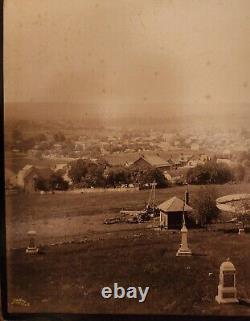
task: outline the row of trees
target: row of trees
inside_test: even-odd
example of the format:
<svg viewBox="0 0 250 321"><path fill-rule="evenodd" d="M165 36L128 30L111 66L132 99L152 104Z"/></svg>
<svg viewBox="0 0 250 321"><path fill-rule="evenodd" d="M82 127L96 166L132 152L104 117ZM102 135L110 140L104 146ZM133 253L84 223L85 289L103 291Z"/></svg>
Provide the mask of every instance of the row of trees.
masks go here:
<svg viewBox="0 0 250 321"><path fill-rule="evenodd" d="M69 172L69 176L72 180L74 184L79 187L115 187L123 185L134 184L144 185L156 181L158 187L168 187L168 182L164 176L159 170L155 169L147 169L143 170L137 169L132 169L119 166L115 166L107 169L107 164L104 162L94 163L88 160L79 159L70 163L71 167Z"/></svg>
<svg viewBox="0 0 250 321"><path fill-rule="evenodd" d="M145 186L155 181L159 188L168 187L170 184L161 171L154 168L143 169L137 168L129 168L118 166L108 167L106 162L100 159L97 163L89 160L78 159L70 163L70 169L68 173L69 178L72 180L74 186L79 188L90 187L118 187L122 185L137 184L140 186ZM244 176L244 169L241 165L232 170L229 166L212 161L202 165L197 166L188 171L186 179L189 184L205 185L210 184L222 184L234 180L242 180ZM37 187L38 189L45 190L55 189L55 185L59 189L63 190L68 188L68 183L64 181L62 177L55 174L48 179L47 180L39 179Z"/></svg>
<svg viewBox="0 0 250 321"><path fill-rule="evenodd" d="M169 185L163 174L158 169L138 170L134 169L132 170L118 166L107 169L106 164L102 162L95 163L88 160L78 159L78 160L71 162L68 174L69 178L72 180L74 187L80 188L99 187L119 187L122 185L137 184L140 186L144 186L155 181L157 183L157 187L166 187ZM35 184L36 189L45 191L54 190L67 190L69 186L68 182L64 180L62 176L58 174L54 174L47 178L40 178L36 179Z"/></svg>

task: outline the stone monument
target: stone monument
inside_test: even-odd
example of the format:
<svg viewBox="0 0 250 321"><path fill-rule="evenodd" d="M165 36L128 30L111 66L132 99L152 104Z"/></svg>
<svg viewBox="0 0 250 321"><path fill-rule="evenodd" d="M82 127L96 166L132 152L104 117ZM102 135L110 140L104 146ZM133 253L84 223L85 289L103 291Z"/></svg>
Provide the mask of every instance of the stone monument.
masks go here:
<svg viewBox="0 0 250 321"><path fill-rule="evenodd" d="M236 284L236 277L235 279L236 269L228 257L227 261L223 262L220 267L219 283L218 288L218 294L215 298L215 299L219 304L223 303L237 303L239 302L236 296L237 295Z"/></svg>
<svg viewBox="0 0 250 321"><path fill-rule="evenodd" d="M176 255L177 256L191 256L192 254L191 250L189 249L188 244L187 238L188 230L186 226L185 220L184 209L183 211L183 225L181 231L181 242L180 247L177 252Z"/></svg>
<svg viewBox="0 0 250 321"><path fill-rule="evenodd" d="M36 245L35 242L36 232L32 230L27 233L27 234L29 238L29 244L27 248L26 249L26 253L29 254L37 254L39 250Z"/></svg>

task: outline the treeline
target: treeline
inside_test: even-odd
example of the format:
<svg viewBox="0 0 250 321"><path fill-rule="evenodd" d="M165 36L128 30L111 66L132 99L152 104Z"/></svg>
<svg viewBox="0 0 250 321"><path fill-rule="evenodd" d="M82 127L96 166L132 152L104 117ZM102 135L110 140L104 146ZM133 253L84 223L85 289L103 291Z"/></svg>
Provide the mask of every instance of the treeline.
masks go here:
<svg viewBox="0 0 250 321"><path fill-rule="evenodd" d="M128 186L132 184L144 188L148 187L152 182L156 182L158 188L163 188L171 185L160 170L153 168L143 169L134 167L130 168L119 166L110 167L105 160L101 160L94 162L89 160L79 159L69 163L69 169L67 173L68 178L72 181L72 187L77 188L88 188L92 187L113 188ZM243 180L245 173L245 168L241 165L231 168L225 164L219 164L214 161L210 161L205 164L197 166L188 170L186 180L188 184L204 185L213 184L223 184L232 181L238 182ZM55 173L45 179L40 177L36 181L36 189L45 191L54 190L67 190L70 186L68 182L64 178L63 174Z"/></svg>
<svg viewBox="0 0 250 321"><path fill-rule="evenodd" d="M162 173L162 172L157 169L147 169L143 170L134 168L133 169L119 166L108 167L106 163L101 161L96 163L86 160L78 159L78 160L71 162L69 171L68 175L72 180L75 186L80 187L119 187L123 185L136 184L140 186L146 185L151 183L155 181L158 187L167 187L169 183Z"/></svg>
<svg viewBox="0 0 250 321"><path fill-rule="evenodd" d="M68 176L72 181L72 186L75 188L89 188L94 187L111 188L117 188L123 186L128 186L131 184L144 188L148 185L149 187L152 182L157 182L157 187L161 188L169 186L169 183L161 172L156 169L141 170L137 169L131 169L119 166L108 167L106 162L101 160L98 162L93 162L89 160L77 159L79 160L73 161L69 164ZM48 191L55 190L67 190L69 187L69 183L59 173L55 173L46 178L38 177L35 182L35 188L38 190Z"/></svg>

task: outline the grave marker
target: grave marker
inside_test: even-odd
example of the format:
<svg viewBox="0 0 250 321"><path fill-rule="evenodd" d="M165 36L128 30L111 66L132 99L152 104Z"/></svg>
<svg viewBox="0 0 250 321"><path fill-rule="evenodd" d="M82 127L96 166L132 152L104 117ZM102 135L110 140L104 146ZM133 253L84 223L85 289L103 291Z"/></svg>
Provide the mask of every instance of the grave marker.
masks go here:
<svg viewBox="0 0 250 321"><path fill-rule="evenodd" d="M237 303L239 302L236 296L237 295L236 284L236 279L235 274L236 276L236 270L234 266L230 261L228 258L227 261L223 262L220 267L219 283L218 288L218 294L215 298L215 299L219 304L222 303Z"/></svg>
<svg viewBox="0 0 250 321"><path fill-rule="evenodd" d="M26 253L29 254L37 254L39 250L36 245L35 239L36 235L36 232L34 231L29 231L27 234L29 238L29 244L27 248L26 249Z"/></svg>
<svg viewBox="0 0 250 321"><path fill-rule="evenodd" d="M183 212L183 225L181 231L181 242L180 247L177 252L176 255L177 256L191 256L192 254L191 250L189 249L188 244L187 237L188 231L186 227L185 221L184 210Z"/></svg>

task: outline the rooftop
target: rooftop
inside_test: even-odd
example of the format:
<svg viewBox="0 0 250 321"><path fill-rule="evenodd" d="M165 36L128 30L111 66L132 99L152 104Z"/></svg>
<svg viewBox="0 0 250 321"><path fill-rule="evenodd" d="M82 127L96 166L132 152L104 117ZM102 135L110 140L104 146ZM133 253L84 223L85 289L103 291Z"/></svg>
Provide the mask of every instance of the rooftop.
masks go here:
<svg viewBox="0 0 250 321"><path fill-rule="evenodd" d="M184 205L184 201L180 199L175 196L169 199L170 200L165 201L159 205L158 206L159 209L164 212L182 212L184 207L184 211L187 212L191 212L192 210L192 208L188 205L186 204Z"/></svg>
<svg viewBox="0 0 250 321"><path fill-rule="evenodd" d="M160 157L156 155L145 155L147 156L142 155L139 159L141 158L143 159L151 165L155 167L171 166L170 163L169 163Z"/></svg>

